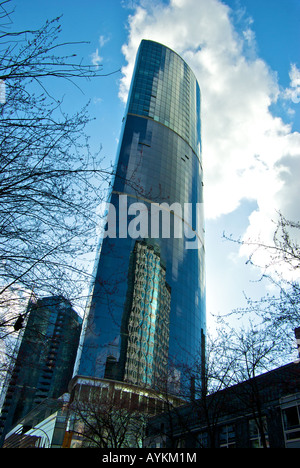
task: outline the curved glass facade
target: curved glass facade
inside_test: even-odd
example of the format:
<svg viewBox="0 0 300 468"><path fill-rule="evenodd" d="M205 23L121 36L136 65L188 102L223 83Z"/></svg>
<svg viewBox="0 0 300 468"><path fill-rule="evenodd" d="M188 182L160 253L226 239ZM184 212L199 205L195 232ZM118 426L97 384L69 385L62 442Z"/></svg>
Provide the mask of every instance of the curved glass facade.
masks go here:
<svg viewBox="0 0 300 468"><path fill-rule="evenodd" d="M200 111L200 92L198 84L190 68L176 53L162 45L151 41L142 41L139 49L120 140L117 169L110 201L106 230L102 245L90 302L85 319L76 375L119 380L142 386L157 387L172 379L177 390L182 382L181 364L192 364L201 351L201 340L205 334L205 282L203 218Z"/></svg>
<svg viewBox="0 0 300 468"><path fill-rule="evenodd" d="M138 55L136 65L136 70L138 70L132 83L131 91L129 100L128 111L130 113L150 118L170 128L188 142L199 158L201 154L200 144L201 140L200 117L200 90L198 84L194 75L186 63L176 53L160 44L149 41L143 41L141 46L142 52Z"/></svg>

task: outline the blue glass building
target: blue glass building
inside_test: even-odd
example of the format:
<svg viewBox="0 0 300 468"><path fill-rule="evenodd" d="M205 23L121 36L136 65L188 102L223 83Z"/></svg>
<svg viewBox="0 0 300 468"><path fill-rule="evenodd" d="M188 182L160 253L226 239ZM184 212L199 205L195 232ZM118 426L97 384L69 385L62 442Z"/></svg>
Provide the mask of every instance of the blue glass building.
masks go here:
<svg viewBox="0 0 300 468"><path fill-rule="evenodd" d="M193 363L200 355L205 334L205 280L203 215L201 210L203 203L200 112L200 89L194 74L182 58L172 50L156 42L143 40L139 47L119 144L117 168L111 195L106 230L103 240L89 304L84 322L82 338L75 375L117 380L137 385L155 388L171 378L177 390L181 388L182 378L181 365Z"/></svg>
<svg viewBox="0 0 300 468"><path fill-rule="evenodd" d="M81 332L82 320L67 299L61 296L51 296L38 299L31 299L24 314L24 329L16 345L20 341L11 373L9 371L3 390L3 404L0 417L0 445L1 447L5 436L21 419L48 399L57 399L68 391L68 385L72 375Z"/></svg>

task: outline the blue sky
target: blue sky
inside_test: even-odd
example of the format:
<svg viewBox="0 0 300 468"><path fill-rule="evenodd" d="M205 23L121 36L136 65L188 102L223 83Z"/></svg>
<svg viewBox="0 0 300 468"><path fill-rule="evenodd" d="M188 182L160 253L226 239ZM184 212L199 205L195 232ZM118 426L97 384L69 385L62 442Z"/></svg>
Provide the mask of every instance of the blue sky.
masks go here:
<svg viewBox="0 0 300 468"><path fill-rule="evenodd" d="M37 28L48 19L63 15L61 41L89 41L73 49L88 62L97 59L105 74L120 69L119 73L81 84L82 93L75 88L67 88L66 104L72 107L80 106L87 100L91 100L90 111L97 120L88 128L94 147L102 144L102 155L109 161L114 161L136 49L142 37L156 40L174 49L187 61L197 76L202 94L203 150L205 190L207 286L207 311L210 324L211 314L226 313L245 304L244 294L257 298L269 290L269 284L258 282L262 270L246 265L248 251L241 251L237 245L221 238L224 231L235 238L260 238L266 242L272 237L277 209L288 218L300 220L299 196L300 150L299 90L300 86L299 40L300 0L174 0L170 1L126 0L50 0L12 0L15 10L12 19L17 29ZM254 259L263 266L267 259L259 253Z"/></svg>

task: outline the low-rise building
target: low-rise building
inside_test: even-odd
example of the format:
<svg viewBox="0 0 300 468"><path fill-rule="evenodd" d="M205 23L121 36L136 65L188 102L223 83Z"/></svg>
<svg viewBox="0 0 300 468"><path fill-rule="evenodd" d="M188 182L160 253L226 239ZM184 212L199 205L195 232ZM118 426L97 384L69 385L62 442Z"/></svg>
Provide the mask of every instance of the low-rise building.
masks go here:
<svg viewBox="0 0 300 468"><path fill-rule="evenodd" d="M300 363L291 363L244 382L207 396L184 406L151 418L148 423L144 446L148 448L160 447L173 448L300 448Z"/></svg>

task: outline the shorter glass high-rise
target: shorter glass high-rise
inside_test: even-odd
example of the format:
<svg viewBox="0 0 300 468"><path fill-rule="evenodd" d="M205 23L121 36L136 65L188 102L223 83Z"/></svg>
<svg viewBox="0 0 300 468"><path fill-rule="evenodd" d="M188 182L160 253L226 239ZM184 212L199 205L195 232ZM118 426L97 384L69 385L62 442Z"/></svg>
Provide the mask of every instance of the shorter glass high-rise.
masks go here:
<svg viewBox="0 0 300 468"><path fill-rule="evenodd" d="M195 76L185 61L171 49L153 41L143 40L139 48L120 139L117 168L110 200L106 230L101 247L91 296L83 326L83 332L75 375L121 381L144 387L157 388L172 380L174 391L180 390L183 380L183 366L192 366L196 359L200 359L206 329L205 318L205 283L203 205L203 176L201 154L200 90Z"/></svg>
<svg viewBox="0 0 300 468"><path fill-rule="evenodd" d="M0 447L2 444L5 436L18 421L47 399L57 399L68 391L68 385L72 376L81 330L82 320L73 308L70 302L61 296L51 296L30 301L24 315L24 330L21 330L20 341L12 371L7 376L7 383L4 387L3 394L5 398L1 409L0 422Z"/></svg>

